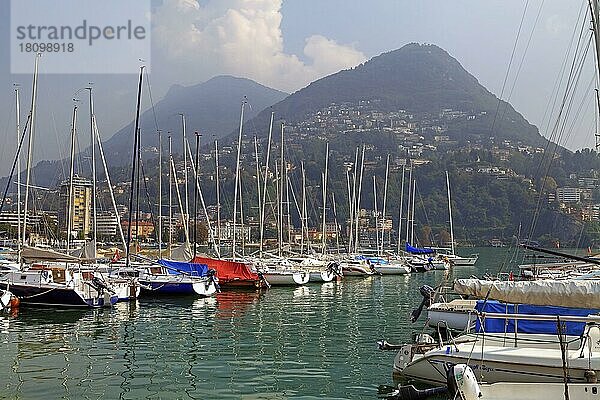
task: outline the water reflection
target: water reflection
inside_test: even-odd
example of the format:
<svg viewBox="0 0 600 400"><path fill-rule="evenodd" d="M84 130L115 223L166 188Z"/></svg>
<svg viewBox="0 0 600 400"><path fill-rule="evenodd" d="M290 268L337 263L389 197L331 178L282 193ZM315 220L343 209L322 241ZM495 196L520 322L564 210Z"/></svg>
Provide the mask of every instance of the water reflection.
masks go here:
<svg viewBox="0 0 600 400"><path fill-rule="evenodd" d="M23 308L17 318L0 317L0 378L0 398L114 398L127 399L150 398L234 399L320 399L375 398L377 385L391 382L392 352L380 352L375 349L375 340L385 338L392 342L406 341L420 326L410 324L408 314L421 300L417 289L424 284L435 285L444 276L442 271L416 275L360 278L296 288L277 287L266 291L227 291L208 299L189 298L151 299L119 304L112 310L64 310ZM470 275L474 272L454 269L449 277Z"/></svg>

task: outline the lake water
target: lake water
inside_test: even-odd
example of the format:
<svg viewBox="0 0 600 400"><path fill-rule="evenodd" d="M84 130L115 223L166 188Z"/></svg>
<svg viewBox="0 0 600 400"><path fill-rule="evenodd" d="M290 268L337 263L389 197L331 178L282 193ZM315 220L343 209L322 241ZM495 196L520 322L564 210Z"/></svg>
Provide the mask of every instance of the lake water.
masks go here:
<svg viewBox="0 0 600 400"><path fill-rule="evenodd" d="M417 289L423 284L437 285L444 276L443 270L421 274L347 279L337 283L315 284L294 288L276 287L264 292L244 291L228 291L209 299L179 298L120 303L112 310L73 310L22 308L16 318L0 317L0 398L37 399L143 399L377 399L377 385L392 384L391 368L395 352L377 351L376 340L384 338L393 343L408 341L422 326L410 323L410 312L422 301ZM461 253L480 252L480 259L475 267L460 267L451 272L449 278L496 273L509 257L507 249L461 249Z"/></svg>

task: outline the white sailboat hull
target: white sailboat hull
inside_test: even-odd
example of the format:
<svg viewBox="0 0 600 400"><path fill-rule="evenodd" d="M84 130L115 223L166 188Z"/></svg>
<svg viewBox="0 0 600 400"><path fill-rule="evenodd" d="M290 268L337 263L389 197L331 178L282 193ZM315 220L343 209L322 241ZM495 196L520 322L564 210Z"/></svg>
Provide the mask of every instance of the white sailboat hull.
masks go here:
<svg viewBox="0 0 600 400"><path fill-rule="evenodd" d="M511 383L562 383L564 379L563 361L559 343L556 335L538 334L519 334L516 345L514 334L493 334L463 335L457 343L449 343L442 346L437 346L421 354L414 354L414 348L410 345L404 346L398 353L394 361L394 370L406 378L434 385L446 383L446 372L449 366L464 364L471 367L479 381L490 383L506 382ZM586 383L586 371L600 369L600 353L596 344L598 337L598 328L593 328L594 334L582 341L581 337L567 336L564 342L569 345L566 354L570 383Z"/></svg>
<svg viewBox="0 0 600 400"><path fill-rule="evenodd" d="M375 265L374 268L376 272L382 275L399 275L408 274L411 272L411 268L405 265L401 264L388 264L386 265Z"/></svg>
<svg viewBox="0 0 600 400"><path fill-rule="evenodd" d="M264 277L270 285L275 286L288 286L303 285L309 282L310 276L309 272L298 272L276 271L272 271L268 272L263 272Z"/></svg>
<svg viewBox="0 0 600 400"><path fill-rule="evenodd" d="M479 386L481 393L480 400L504 400L508 399L515 400L565 400L565 383L547 383L543 384L535 383L496 383L494 384L483 384ZM600 388L600 384L596 383L567 383L569 399L574 400L590 400L599 398Z"/></svg>
<svg viewBox="0 0 600 400"><path fill-rule="evenodd" d="M310 274L309 281L312 282L330 282L334 280L335 278L335 273L332 271L312 271L308 273Z"/></svg>

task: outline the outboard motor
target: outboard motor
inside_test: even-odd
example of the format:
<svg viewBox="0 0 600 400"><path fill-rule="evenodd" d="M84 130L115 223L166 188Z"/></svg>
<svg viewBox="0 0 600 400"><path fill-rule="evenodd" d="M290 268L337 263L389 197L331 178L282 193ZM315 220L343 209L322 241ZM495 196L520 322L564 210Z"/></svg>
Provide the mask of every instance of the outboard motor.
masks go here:
<svg viewBox="0 0 600 400"><path fill-rule="evenodd" d="M440 387L418 390L413 385L401 386L399 384L397 388L391 388L383 386L379 386L378 395L379 398L384 398L388 400L422 400L448 393L448 392L446 387Z"/></svg>
<svg viewBox="0 0 600 400"><path fill-rule="evenodd" d="M104 281L96 276L94 276L91 281L91 284L100 292L106 291L112 293L114 292Z"/></svg>
<svg viewBox="0 0 600 400"><path fill-rule="evenodd" d="M479 400L482 395L475 375L472 369L467 364L456 364L447 371L447 382L448 392L451 398L463 400Z"/></svg>
<svg viewBox="0 0 600 400"><path fill-rule="evenodd" d="M218 293L222 291L218 282L217 274L216 270L211 268L212 269L208 269L207 273L207 277L208 277L210 282L211 280L214 284Z"/></svg>
<svg viewBox="0 0 600 400"><path fill-rule="evenodd" d="M411 314L411 322L413 323L418 320L420 316L425 305L429 306L432 300L435 293L435 289L428 285L424 285L419 288L419 290L423 298L422 302L418 308L413 310Z"/></svg>
<svg viewBox="0 0 600 400"><path fill-rule="evenodd" d="M332 273L336 276L339 277L343 276L342 275L342 271L341 268L339 264L335 262L332 262L327 265L327 272Z"/></svg>

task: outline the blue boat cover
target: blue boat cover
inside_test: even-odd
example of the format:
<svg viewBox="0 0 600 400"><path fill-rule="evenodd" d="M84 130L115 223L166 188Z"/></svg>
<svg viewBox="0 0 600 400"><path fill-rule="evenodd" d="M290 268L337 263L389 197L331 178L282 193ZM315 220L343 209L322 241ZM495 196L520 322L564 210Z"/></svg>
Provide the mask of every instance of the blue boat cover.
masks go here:
<svg viewBox="0 0 600 400"><path fill-rule="evenodd" d="M434 253L434 250L429 248L419 248L411 246L408 242L406 242L405 249L406 252L413 254L430 254Z"/></svg>
<svg viewBox="0 0 600 400"><path fill-rule="evenodd" d="M167 269L169 274L177 275L182 273L193 276L198 276L203 277L208 275L208 266L205 264L183 262L179 262L170 260L161 259L157 262L163 266Z"/></svg>
<svg viewBox="0 0 600 400"><path fill-rule="evenodd" d="M476 310L480 312L537 315L574 316L587 316L593 314L597 314L600 310L549 306L539 306L524 304L508 304L489 300L486 302L482 300L477 300ZM558 334L557 321L517 320L517 330L520 333L539 334ZM479 318L476 323L476 332L501 333L505 332L514 333L515 329L515 319L510 319L490 318L486 316L483 330ZM585 322L562 322L562 333L568 335L579 336L583 333L585 326Z"/></svg>

